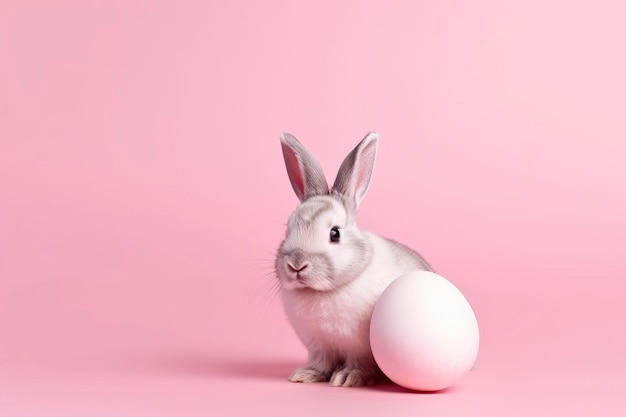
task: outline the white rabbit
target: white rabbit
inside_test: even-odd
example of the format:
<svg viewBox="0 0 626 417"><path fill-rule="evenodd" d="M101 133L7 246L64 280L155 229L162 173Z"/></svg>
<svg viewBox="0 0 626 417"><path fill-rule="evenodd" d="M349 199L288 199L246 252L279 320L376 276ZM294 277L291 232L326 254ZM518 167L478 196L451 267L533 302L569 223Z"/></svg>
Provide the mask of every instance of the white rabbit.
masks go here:
<svg viewBox="0 0 626 417"><path fill-rule="evenodd" d="M295 137L286 133L281 136L282 149L287 170L293 189L301 202L288 220L286 236L278 251L275 266L286 314L296 333L308 350L309 358L307 365L294 371L289 380L293 382L308 382L329 381L332 386L356 387L374 383L381 373L374 360L369 343L370 320L374 306L384 289L396 278L413 270L432 270L427 262L416 252L401 244L367 231L360 230L356 223L357 210L368 189L373 170L379 134L371 132L367 135L343 161L333 186L330 191L320 165L315 158Z"/></svg>

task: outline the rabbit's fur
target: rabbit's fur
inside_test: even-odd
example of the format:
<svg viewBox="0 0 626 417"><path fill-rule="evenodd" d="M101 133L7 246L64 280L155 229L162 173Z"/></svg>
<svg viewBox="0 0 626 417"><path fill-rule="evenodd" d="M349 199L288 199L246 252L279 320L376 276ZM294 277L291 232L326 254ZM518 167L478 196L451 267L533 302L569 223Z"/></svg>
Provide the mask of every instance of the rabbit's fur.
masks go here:
<svg viewBox="0 0 626 417"><path fill-rule="evenodd" d="M281 139L282 149L290 181L301 203L289 218L286 236L279 249L276 260L276 273L281 285L282 298L287 316L296 333L308 350L309 360L306 366L295 370L288 379L293 382L307 382L328 381L335 386L360 386L373 383L380 374L371 352L369 337L370 320L374 306L384 289L396 278L413 270L432 270L427 262L416 252L403 245L370 232L359 229L355 221L358 208L367 191L372 176L378 140L377 133L369 133L343 161L331 190L315 157L290 134L282 134Z"/></svg>

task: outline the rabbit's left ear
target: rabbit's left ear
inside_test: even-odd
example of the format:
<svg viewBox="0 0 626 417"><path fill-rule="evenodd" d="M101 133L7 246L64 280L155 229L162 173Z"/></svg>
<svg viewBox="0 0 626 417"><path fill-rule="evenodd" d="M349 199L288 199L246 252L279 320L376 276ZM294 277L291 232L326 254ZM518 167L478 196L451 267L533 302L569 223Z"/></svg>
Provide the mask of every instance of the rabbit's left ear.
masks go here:
<svg viewBox="0 0 626 417"><path fill-rule="evenodd" d="M321 167L319 163L313 155L292 135L284 132L281 136L281 144L285 163L289 178L295 193L301 202L315 195L327 195L329 191L328 185Z"/></svg>
<svg viewBox="0 0 626 417"><path fill-rule="evenodd" d="M348 155L344 160L340 168L333 186L333 191L337 192L352 201L357 211L361 202L367 193L373 172L379 135L375 132L370 132Z"/></svg>

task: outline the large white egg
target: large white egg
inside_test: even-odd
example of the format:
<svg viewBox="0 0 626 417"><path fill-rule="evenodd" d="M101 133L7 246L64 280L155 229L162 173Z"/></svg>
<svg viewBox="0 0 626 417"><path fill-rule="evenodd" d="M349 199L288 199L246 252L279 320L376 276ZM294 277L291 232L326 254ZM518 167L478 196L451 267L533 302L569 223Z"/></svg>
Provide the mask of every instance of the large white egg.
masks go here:
<svg viewBox="0 0 626 417"><path fill-rule="evenodd" d="M371 347L376 362L388 378L399 385L413 390L426 391L437 391L451 386L472 368L477 357L479 345L479 332L476 317L468 301L458 289L449 281L435 273L424 271L415 271L402 276L393 281L385 290L376 304L371 321L370 336Z"/></svg>

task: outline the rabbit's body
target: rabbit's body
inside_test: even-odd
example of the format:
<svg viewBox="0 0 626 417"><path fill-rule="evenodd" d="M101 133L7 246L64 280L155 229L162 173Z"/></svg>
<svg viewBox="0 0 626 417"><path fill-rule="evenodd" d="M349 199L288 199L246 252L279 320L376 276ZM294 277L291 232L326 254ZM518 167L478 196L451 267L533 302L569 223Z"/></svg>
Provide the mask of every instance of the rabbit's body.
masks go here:
<svg viewBox="0 0 626 417"><path fill-rule="evenodd" d="M287 316L296 333L306 347L330 352L331 359L341 363L351 357L367 364L374 364L369 343L369 326L374 306L384 289L396 278L415 269L428 269L420 258L413 258L410 250L403 248L396 243L385 239L371 232L366 232L366 238L373 249L371 258L365 270L354 280L331 292L323 292L314 290L296 291L283 289L282 296ZM398 258L399 262L390 265L385 259ZM399 256L398 251L402 251Z"/></svg>
<svg viewBox="0 0 626 417"><path fill-rule="evenodd" d="M356 224L355 217L358 206L366 191L373 167L377 136L369 134L345 160L331 192L328 188L315 159L291 136L283 137L283 149L289 175L295 190L302 202L289 219L287 234L277 254L276 271L281 282L283 302L287 316L297 335L309 351L309 362L306 367L297 369L289 379L295 382L312 382L328 380L335 386L360 386L374 381L380 372L372 355L369 340L369 328L373 308L384 289L397 277L416 269L431 269L420 255L402 244L384 238L374 233L360 230Z"/></svg>

